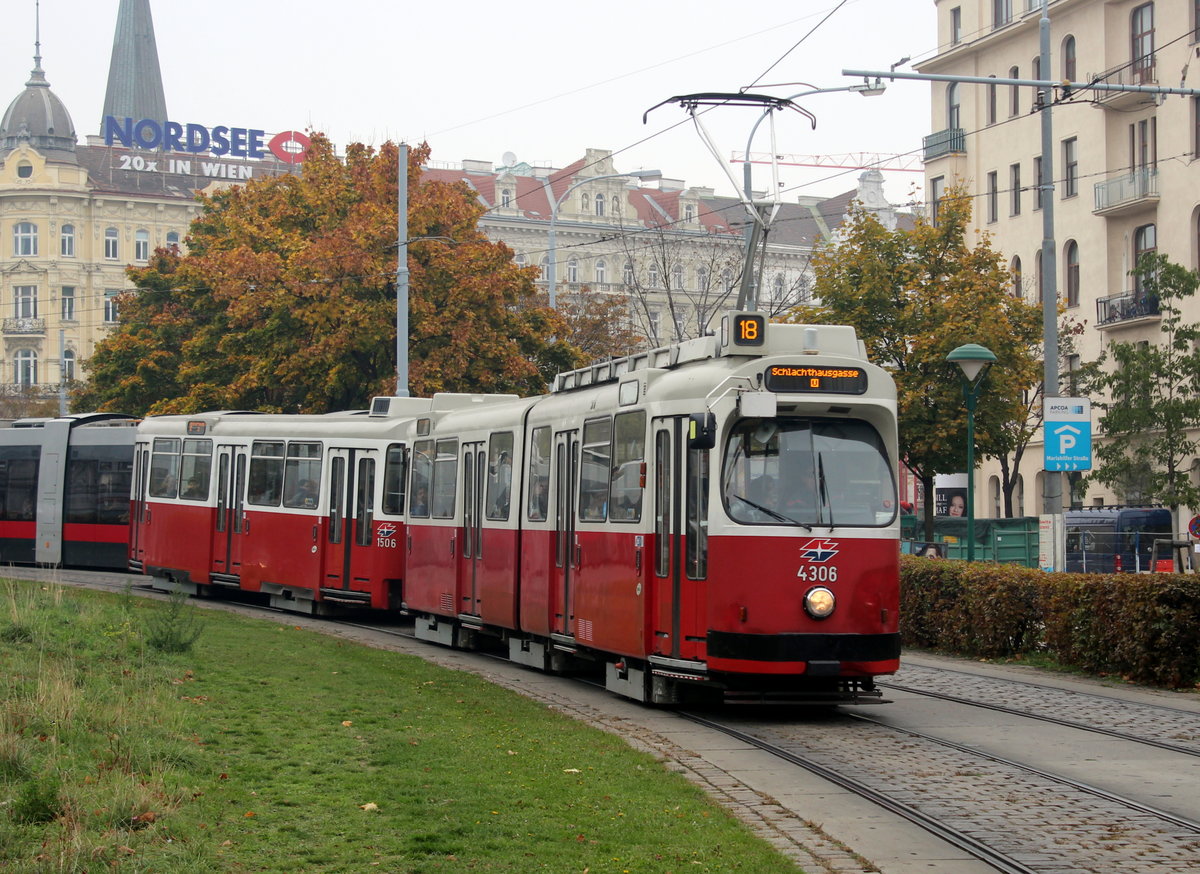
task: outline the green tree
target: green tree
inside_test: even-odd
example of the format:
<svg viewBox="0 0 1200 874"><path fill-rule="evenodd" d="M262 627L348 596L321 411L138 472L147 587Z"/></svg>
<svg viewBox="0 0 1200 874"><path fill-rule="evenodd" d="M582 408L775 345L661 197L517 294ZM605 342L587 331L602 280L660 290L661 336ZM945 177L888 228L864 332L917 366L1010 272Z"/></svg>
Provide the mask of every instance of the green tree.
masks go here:
<svg viewBox="0 0 1200 874"><path fill-rule="evenodd" d="M1200 275L1157 253L1143 256L1133 273L1144 297L1157 301L1161 315L1159 342L1111 341L1097 363L1097 374L1090 388L1104 399L1097 403L1103 413L1099 421L1101 438L1094 448L1097 465L1090 478L1101 482L1113 489L1125 503L1160 503L1170 507L1176 516L1180 507L1200 507L1200 489L1192 482L1191 465L1200 443L1195 436L1200 425L1200 350L1195 345L1200 336L1200 325L1183 323L1180 302L1193 296L1200 285Z"/></svg>
<svg viewBox="0 0 1200 874"><path fill-rule="evenodd" d="M944 360L957 345L974 342L987 346L998 357L989 374L975 414L978 455L995 456L1012 451L1014 435L1011 423L1025 418L1024 395L1039 379L1039 364L1034 351L1041 333L1040 308L1008 293L1011 286L1007 269L985 235L973 248L967 245L965 235L971 215L970 199L955 188L940 202L937 223L918 218L913 228L890 231L868 212L855 207L841 234L814 259L816 278L814 290L822 305L794 309L788 320L854 325L871 358L890 370L897 383L900 457L920 480L926 496L933 496L933 476L966 469L966 412L957 368ZM932 525L933 503L926 499L926 524Z"/></svg>
<svg viewBox="0 0 1200 874"><path fill-rule="evenodd" d="M193 412L213 407L313 413L366 406L371 396L395 390L396 237L398 148L390 143L376 150L355 143L340 160L324 137L316 136L300 173L257 180L200 198L204 209L190 230L187 255L160 249L146 267L129 271L137 290L121 297L118 327L86 365L91 380L75 398L74 408L117 409L133 413ZM420 396L436 391L539 392L556 371L579 364L580 353L564 338L570 336L560 316L534 301L534 269L517 267L507 246L489 241L476 225L483 208L466 185L422 181L420 168L430 151L424 146L411 150L409 164L410 390Z"/></svg>

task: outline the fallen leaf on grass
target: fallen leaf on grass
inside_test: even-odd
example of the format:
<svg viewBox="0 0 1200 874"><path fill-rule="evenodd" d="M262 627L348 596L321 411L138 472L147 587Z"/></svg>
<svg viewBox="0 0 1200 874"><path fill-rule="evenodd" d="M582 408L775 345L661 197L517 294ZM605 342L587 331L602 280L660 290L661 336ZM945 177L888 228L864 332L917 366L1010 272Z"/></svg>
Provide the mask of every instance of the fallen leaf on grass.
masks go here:
<svg viewBox="0 0 1200 874"><path fill-rule="evenodd" d="M341 724L345 727L349 727L353 725L352 721L348 720L344 720Z"/></svg>
<svg viewBox="0 0 1200 874"><path fill-rule="evenodd" d="M369 802L359 806L362 810L370 812L380 810L377 804L373 802Z"/></svg>
<svg viewBox="0 0 1200 874"><path fill-rule="evenodd" d="M143 828L157 820L157 814L153 811L147 811L132 818L131 823L134 828Z"/></svg>

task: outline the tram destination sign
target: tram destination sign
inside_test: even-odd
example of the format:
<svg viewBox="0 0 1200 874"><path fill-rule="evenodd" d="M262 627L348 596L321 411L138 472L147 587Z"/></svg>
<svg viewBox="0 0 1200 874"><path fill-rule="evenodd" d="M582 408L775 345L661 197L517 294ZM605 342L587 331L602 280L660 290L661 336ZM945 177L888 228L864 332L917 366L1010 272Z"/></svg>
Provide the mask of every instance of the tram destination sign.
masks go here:
<svg viewBox="0 0 1200 874"><path fill-rule="evenodd" d="M808 365L774 365L767 368L764 377L764 385L768 391L783 393L818 393L863 394L867 391L867 374L863 368Z"/></svg>

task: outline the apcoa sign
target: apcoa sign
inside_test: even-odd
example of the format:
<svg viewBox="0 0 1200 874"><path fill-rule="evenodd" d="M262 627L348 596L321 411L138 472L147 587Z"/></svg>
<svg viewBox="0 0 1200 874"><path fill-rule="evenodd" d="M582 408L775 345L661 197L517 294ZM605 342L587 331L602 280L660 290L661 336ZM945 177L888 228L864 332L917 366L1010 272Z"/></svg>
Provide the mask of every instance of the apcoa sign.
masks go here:
<svg viewBox="0 0 1200 874"><path fill-rule="evenodd" d="M104 116L102 132L106 146L120 145L131 149L156 150L197 155L207 154L218 157L226 156L259 159L272 155L284 163L293 164L301 163L310 142L306 135L297 131L287 131L276 134L268 141L264 130L220 125L212 128L197 124L147 119L118 118L111 116Z"/></svg>
<svg viewBox="0 0 1200 874"><path fill-rule="evenodd" d="M1090 470L1092 466L1092 432L1090 400L1085 398L1050 397L1044 400L1044 469L1048 471L1079 471Z"/></svg>

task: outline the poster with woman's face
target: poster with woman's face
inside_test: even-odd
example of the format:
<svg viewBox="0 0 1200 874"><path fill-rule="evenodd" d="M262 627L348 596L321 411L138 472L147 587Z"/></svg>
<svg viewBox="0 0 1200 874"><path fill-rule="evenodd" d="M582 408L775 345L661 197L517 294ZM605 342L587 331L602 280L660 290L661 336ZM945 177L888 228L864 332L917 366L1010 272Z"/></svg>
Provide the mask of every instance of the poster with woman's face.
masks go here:
<svg viewBox="0 0 1200 874"><path fill-rule="evenodd" d="M935 515L940 516L962 517L966 515L967 490L963 488L937 488L935 496Z"/></svg>

